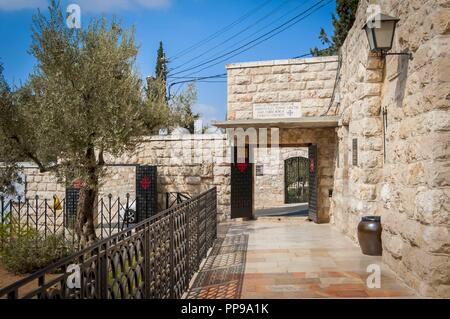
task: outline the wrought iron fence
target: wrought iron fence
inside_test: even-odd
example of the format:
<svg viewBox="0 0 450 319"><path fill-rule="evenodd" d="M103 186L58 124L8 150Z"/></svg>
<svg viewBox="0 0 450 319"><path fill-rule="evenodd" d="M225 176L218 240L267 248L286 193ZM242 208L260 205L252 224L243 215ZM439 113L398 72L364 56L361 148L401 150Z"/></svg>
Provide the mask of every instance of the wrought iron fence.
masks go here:
<svg viewBox="0 0 450 319"><path fill-rule="evenodd" d="M191 198L190 194L183 192L166 192L166 209L167 209L175 205L182 203L182 202Z"/></svg>
<svg viewBox="0 0 450 319"><path fill-rule="evenodd" d="M102 240L87 248L57 262L11 285L0 290L0 298L16 299L20 298L55 299L59 298L70 299L100 298L113 299L138 298L180 298L187 290L189 282L212 246L217 234L217 202L216 187L172 208L163 211L127 229Z"/></svg>
<svg viewBox="0 0 450 319"><path fill-rule="evenodd" d="M0 247L4 245L5 241L10 240L28 231L36 231L45 238L50 235L60 234L65 238L73 242L77 241L74 229L76 216L74 212L76 209L76 202L74 207L70 200L55 198L51 200L47 199L41 199L37 196L33 199L26 198L21 200L21 198L6 200L2 197L0 199ZM136 219L135 205L136 199L130 198L130 194L126 194L125 199L119 197L115 198L110 194L105 197L99 198L94 207L95 214L94 221L96 228L96 234L101 239L108 237L131 226L135 223Z"/></svg>

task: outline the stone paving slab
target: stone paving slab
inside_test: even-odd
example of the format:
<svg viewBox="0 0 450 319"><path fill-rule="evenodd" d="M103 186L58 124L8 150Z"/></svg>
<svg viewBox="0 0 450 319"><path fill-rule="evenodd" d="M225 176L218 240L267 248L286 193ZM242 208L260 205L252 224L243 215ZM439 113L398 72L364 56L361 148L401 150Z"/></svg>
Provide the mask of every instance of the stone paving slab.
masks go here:
<svg viewBox="0 0 450 319"><path fill-rule="evenodd" d="M304 219L294 218L269 219L261 218L255 221L235 221L222 225L221 237L204 264L188 294L188 298L338 298L408 298L415 297L414 291L396 279L394 274L382 263L381 257L367 256L362 254L359 247L329 224L315 224ZM381 288L369 288L366 283L368 276L367 265L378 264L381 270Z"/></svg>

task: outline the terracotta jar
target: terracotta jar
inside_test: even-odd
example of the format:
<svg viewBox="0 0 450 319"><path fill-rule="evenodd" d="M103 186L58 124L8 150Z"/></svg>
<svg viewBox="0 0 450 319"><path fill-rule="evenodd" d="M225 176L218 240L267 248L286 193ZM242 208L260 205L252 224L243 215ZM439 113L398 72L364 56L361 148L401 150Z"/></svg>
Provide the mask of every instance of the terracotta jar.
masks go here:
<svg viewBox="0 0 450 319"><path fill-rule="evenodd" d="M382 233L381 220L380 216L364 216L358 225L358 240L363 254L367 255L376 256L381 256L382 254L381 231Z"/></svg>

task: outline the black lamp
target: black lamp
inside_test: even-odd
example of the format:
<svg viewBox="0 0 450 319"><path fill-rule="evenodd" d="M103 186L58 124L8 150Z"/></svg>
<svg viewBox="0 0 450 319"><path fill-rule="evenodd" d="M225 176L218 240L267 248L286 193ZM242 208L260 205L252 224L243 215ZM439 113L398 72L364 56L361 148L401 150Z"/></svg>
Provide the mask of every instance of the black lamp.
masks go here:
<svg viewBox="0 0 450 319"><path fill-rule="evenodd" d="M400 19L380 13L370 17L367 21L363 28L365 30L368 40L371 52L378 52L384 55L408 55L411 60L412 56L411 53L388 53L389 50L391 50L396 27L397 24Z"/></svg>

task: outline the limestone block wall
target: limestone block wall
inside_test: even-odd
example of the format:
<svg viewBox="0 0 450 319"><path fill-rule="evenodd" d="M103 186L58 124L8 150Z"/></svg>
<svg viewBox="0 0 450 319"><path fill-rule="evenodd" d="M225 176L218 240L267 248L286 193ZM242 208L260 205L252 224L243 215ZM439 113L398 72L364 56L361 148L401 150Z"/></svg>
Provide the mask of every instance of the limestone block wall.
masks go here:
<svg viewBox="0 0 450 319"><path fill-rule="evenodd" d="M194 196L216 186L218 193L218 216L220 220L226 218L230 215L230 148L225 134L206 134L202 135L156 136L143 138L133 153L126 153L119 157L105 156L107 175L101 182L101 187L98 195L105 197L110 194L115 198L124 198L128 192L131 198L135 198L135 165L156 165L158 174L158 210L164 210L166 203L165 192L184 192ZM38 169L31 166L25 170L27 182L27 189L26 196L30 198L38 195L42 198L51 199L54 194L64 198L65 192L65 184L58 184L54 176L48 173L40 174Z"/></svg>
<svg viewBox="0 0 450 319"><path fill-rule="evenodd" d="M194 196L216 186L218 193L218 213L220 220L230 215L230 148L225 134L205 134L203 135L156 136L143 139L132 154L125 154L119 158L112 159L116 163L131 163L145 165L156 165L158 172L158 201L160 210L165 208L165 192L184 192Z"/></svg>
<svg viewBox="0 0 450 319"><path fill-rule="evenodd" d="M317 165L318 173L318 214L319 222L324 223L330 221L330 209L331 199L329 196L329 192L333 190L335 161L336 157L336 148L337 140L336 133L334 128L318 128L314 129L282 129L280 133L280 144L288 146L302 144L306 146L309 144L316 144L318 149L318 161Z"/></svg>
<svg viewBox="0 0 450 319"><path fill-rule="evenodd" d="M51 200L53 197L53 195L57 195L59 198L63 198L65 195L65 185L62 183L58 183L57 179L54 174L48 173L40 173L38 167L30 163L23 163L23 170L25 177L26 184L25 191L25 196L29 199L33 199L37 196L42 199L46 199Z"/></svg>
<svg viewBox="0 0 450 319"><path fill-rule="evenodd" d="M361 216L374 214L382 216L383 261L388 265L409 285L425 296L450 296L450 177L449 173L450 143L450 114L449 110L450 74L450 10L447 0L381 0L372 2L380 5L382 12L401 19L397 27L392 52L413 52L413 61L403 56L388 56L384 59L371 56L365 34L361 29L366 19L367 1L361 1L356 20L342 48L342 60L341 79L338 91L341 98L339 109L343 126L338 129L339 154L335 172L334 192L331 213L331 222L356 241L356 228ZM357 137L358 164L352 165L352 142Z"/></svg>
<svg viewBox="0 0 450 319"><path fill-rule="evenodd" d="M324 113L329 104L336 76L337 62L337 57L316 57L318 58L296 59L239 63L227 65L228 79L228 120L253 118L253 107L258 104L273 103L292 103L299 111L300 116L318 116Z"/></svg>
<svg viewBox="0 0 450 319"><path fill-rule="evenodd" d="M283 205L285 202L285 182L284 161L289 158L301 156L304 157L308 157L308 152L307 148L291 147L283 147L279 148L258 148L253 151L260 152L266 156L255 156L255 165L262 165L263 175L261 176L255 175L255 209L266 208Z"/></svg>

